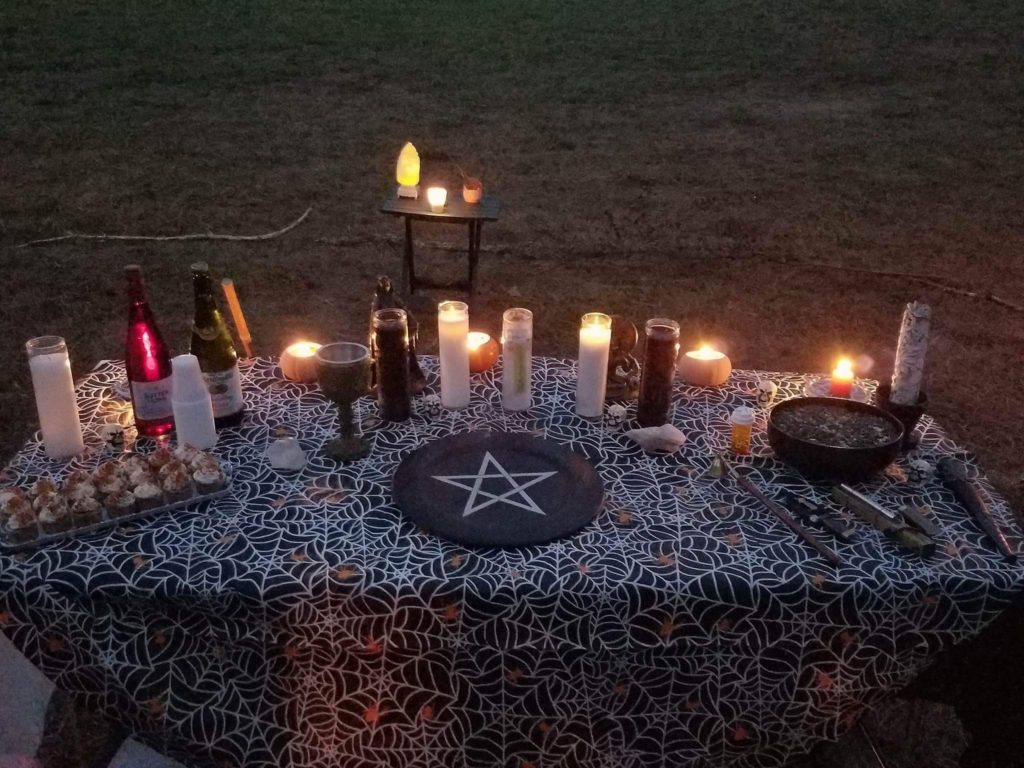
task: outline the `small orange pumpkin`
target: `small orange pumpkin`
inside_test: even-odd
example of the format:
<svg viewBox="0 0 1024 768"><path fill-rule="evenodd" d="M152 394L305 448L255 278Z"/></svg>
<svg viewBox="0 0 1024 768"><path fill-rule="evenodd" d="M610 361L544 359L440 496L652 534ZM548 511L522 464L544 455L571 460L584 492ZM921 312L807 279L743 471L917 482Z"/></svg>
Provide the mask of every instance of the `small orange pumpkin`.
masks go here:
<svg viewBox="0 0 1024 768"><path fill-rule="evenodd" d="M481 332L470 332L467 339L467 343L470 359L470 370L474 373L479 373L490 369L497 361L500 349L498 342L485 333Z"/></svg>

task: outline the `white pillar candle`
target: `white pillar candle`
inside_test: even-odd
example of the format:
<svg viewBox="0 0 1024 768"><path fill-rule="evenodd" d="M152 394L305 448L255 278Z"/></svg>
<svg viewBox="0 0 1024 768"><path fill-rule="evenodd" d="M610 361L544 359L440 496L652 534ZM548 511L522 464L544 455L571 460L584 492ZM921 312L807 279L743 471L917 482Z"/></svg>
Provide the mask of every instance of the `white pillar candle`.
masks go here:
<svg viewBox="0 0 1024 768"><path fill-rule="evenodd" d="M38 414L46 453L52 459L66 459L83 451L84 445L69 358L64 338L48 336L30 340L26 346Z"/></svg>
<svg viewBox="0 0 1024 768"><path fill-rule="evenodd" d="M576 401L576 410L579 415L588 418L597 418L603 416L611 333L611 317L602 313L588 313L582 317L579 338L579 356Z"/></svg>
<svg viewBox="0 0 1024 768"><path fill-rule="evenodd" d="M514 411L528 410L531 406L533 314L530 310L522 308L513 308L505 311L503 318L502 341L502 407L507 410Z"/></svg>
<svg viewBox="0 0 1024 768"><path fill-rule="evenodd" d="M451 409L460 409L468 407L470 400L470 367L467 341L469 330L469 316L467 303L458 301L444 301L438 305L438 329L442 406Z"/></svg>

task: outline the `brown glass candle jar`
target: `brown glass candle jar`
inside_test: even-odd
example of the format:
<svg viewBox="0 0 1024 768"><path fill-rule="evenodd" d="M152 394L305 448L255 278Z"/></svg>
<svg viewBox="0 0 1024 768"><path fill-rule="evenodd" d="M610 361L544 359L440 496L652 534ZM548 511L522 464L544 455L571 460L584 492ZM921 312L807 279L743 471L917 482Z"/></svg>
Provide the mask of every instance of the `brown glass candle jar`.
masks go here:
<svg viewBox="0 0 1024 768"><path fill-rule="evenodd" d="M376 357L378 405L381 418L388 421L405 421L411 416L411 401L408 360L409 341L406 311L400 309L382 309L375 312L373 316L374 348Z"/></svg>
<svg viewBox="0 0 1024 768"><path fill-rule="evenodd" d="M668 422L672 395L673 380L679 348L679 340L680 330L677 322L664 318L654 318L646 322L645 356L641 377L640 390L637 411L637 420L642 427L658 427Z"/></svg>

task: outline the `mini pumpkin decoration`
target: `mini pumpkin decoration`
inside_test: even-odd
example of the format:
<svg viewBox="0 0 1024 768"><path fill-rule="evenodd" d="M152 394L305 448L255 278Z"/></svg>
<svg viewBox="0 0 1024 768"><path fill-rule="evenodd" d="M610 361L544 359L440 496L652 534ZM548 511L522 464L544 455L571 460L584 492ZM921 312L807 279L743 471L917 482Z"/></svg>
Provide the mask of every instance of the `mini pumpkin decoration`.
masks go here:
<svg viewBox="0 0 1024 768"><path fill-rule="evenodd" d="M732 370L731 360L723 353L715 351L706 345L697 350L687 352L678 358L677 367L680 379L685 383L700 386L719 386L727 380Z"/></svg>
<svg viewBox="0 0 1024 768"><path fill-rule="evenodd" d="M487 334L482 332L470 332L467 339L470 361L470 372L479 373L490 369L497 361L500 350L499 343Z"/></svg>
<svg viewBox="0 0 1024 768"><path fill-rule="evenodd" d="M317 382L316 354L322 345L312 342L301 341L292 344L286 348L280 359L280 366L284 377L289 380L306 383L312 383Z"/></svg>

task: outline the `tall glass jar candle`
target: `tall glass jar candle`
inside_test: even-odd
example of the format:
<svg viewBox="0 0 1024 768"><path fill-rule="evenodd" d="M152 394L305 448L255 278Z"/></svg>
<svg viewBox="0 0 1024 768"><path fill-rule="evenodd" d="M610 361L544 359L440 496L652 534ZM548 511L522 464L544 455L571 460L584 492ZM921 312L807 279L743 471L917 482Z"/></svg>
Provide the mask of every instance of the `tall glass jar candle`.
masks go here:
<svg viewBox="0 0 1024 768"><path fill-rule="evenodd" d="M594 312L582 316L579 338L579 352L576 399L576 408L578 415L588 418L598 418L603 416L611 333L611 317L606 314Z"/></svg>
<svg viewBox="0 0 1024 768"><path fill-rule="evenodd" d="M469 313L467 304L459 301L444 301L438 305L438 334L442 406L451 409L462 409L468 407L470 400L470 375L469 352L467 343L469 330Z"/></svg>
<svg viewBox="0 0 1024 768"><path fill-rule="evenodd" d="M375 311L373 317L374 348L376 353L378 403L381 418L388 421L406 421L411 415L410 383L408 359L409 343L406 310L392 308Z"/></svg>
<svg viewBox="0 0 1024 768"><path fill-rule="evenodd" d="M502 407L507 410L514 411L528 410L531 406L532 342L533 332L533 312L524 308L510 308L503 313L502 342Z"/></svg>
<svg viewBox="0 0 1024 768"><path fill-rule="evenodd" d="M56 336L44 336L29 340L26 345L32 382L45 451L49 457L56 460L66 459L84 451L84 444L67 347L64 339Z"/></svg>
<svg viewBox="0 0 1024 768"><path fill-rule="evenodd" d="M637 420L642 427L654 427L663 425L668 421L671 402L673 381L679 349L679 326L677 322L664 318L657 318L646 321L645 357L642 370L637 411Z"/></svg>

